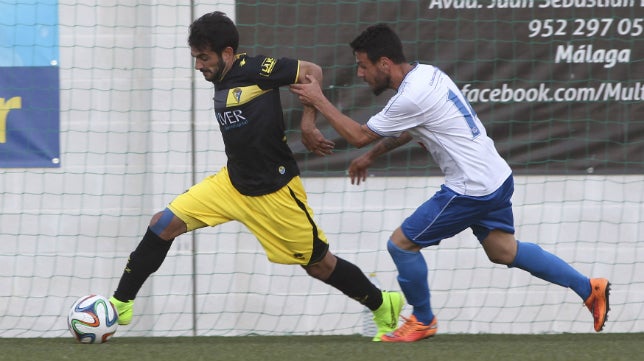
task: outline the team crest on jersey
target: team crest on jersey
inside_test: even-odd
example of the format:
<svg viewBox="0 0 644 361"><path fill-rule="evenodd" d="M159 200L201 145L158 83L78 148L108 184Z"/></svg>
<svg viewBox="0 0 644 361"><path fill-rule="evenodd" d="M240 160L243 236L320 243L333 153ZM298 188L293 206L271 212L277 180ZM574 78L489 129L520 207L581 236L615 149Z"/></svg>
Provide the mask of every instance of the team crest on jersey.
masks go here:
<svg viewBox="0 0 644 361"><path fill-rule="evenodd" d="M270 58L265 58L261 65L261 69L260 74L262 76L269 77L272 72L276 63L276 59L272 58L268 57Z"/></svg>
<svg viewBox="0 0 644 361"><path fill-rule="evenodd" d="M235 99L237 102L238 103L240 102L242 94L242 89L240 88L237 88L233 89L233 95Z"/></svg>

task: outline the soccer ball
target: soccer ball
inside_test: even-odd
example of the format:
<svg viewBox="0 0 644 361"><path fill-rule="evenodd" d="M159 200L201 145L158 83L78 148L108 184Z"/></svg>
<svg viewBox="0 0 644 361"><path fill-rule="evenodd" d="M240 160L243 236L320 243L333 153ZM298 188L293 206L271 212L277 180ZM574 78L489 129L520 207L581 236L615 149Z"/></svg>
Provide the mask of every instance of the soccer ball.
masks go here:
<svg viewBox="0 0 644 361"><path fill-rule="evenodd" d="M76 340L82 343L105 343L115 333L118 325L118 315L116 310L112 303L106 298L100 295L88 295L80 298L74 303L69 312L68 317L68 328Z"/></svg>

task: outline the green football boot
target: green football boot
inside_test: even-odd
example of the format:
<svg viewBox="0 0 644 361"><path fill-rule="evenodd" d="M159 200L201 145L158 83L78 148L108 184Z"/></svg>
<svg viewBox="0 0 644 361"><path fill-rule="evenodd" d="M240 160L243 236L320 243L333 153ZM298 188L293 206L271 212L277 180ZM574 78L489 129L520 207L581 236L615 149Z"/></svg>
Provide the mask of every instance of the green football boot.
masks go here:
<svg viewBox="0 0 644 361"><path fill-rule="evenodd" d="M118 325L127 325L131 322L133 314L133 308L134 300L130 300L126 302L120 301L113 296L109 300L114 306L116 308L118 315Z"/></svg>
<svg viewBox="0 0 644 361"><path fill-rule="evenodd" d="M372 341L376 342L380 342L383 335L393 331L397 328L398 324L399 316L404 304L404 298L400 292L382 291L383 303L377 310L373 311L373 319L378 329L377 334L373 337Z"/></svg>

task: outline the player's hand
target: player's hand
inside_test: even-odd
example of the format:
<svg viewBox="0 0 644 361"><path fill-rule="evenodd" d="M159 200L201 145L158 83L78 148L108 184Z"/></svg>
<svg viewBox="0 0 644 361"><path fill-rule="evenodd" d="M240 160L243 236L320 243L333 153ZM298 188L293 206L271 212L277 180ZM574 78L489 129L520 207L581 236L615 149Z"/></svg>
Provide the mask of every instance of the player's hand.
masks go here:
<svg viewBox="0 0 644 361"><path fill-rule="evenodd" d="M325 98L322 92L319 82L312 76L306 74L306 78L311 82L307 83L299 83L290 85L290 89L292 93L296 94L301 102L306 105L314 106L321 103L321 101Z"/></svg>
<svg viewBox="0 0 644 361"><path fill-rule="evenodd" d="M301 141L307 150L318 155L323 156L332 154L335 144L333 141L326 139L317 127L309 127L305 128L302 128L302 136Z"/></svg>
<svg viewBox="0 0 644 361"><path fill-rule="evenodd" d="M365 182L368 174L367 170L372 163L372 158L366 153L356 158L351 162L348 170L349 176L351 180L351 184L360 185L361 182Z"/></svg>

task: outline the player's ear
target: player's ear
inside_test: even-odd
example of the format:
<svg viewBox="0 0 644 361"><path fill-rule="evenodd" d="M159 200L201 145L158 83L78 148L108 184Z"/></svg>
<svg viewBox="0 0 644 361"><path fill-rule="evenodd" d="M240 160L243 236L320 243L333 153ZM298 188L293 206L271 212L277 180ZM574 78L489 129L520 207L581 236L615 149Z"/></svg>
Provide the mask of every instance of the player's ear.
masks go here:
<svg viewBox="0 0 644 361"><path fill-rule="evenodd" d="M382 70L389 70L391 64L391 60L389 58L382 56L377 62L377 66Z"/></svg>
<svg viewBox="0 0 644 361"><path fill-rule="evenodd" d="M222 60L227 63L234 61L234 55L235 57L234 51L232 47L227 47L223 49L221 53Z"/></svg>

